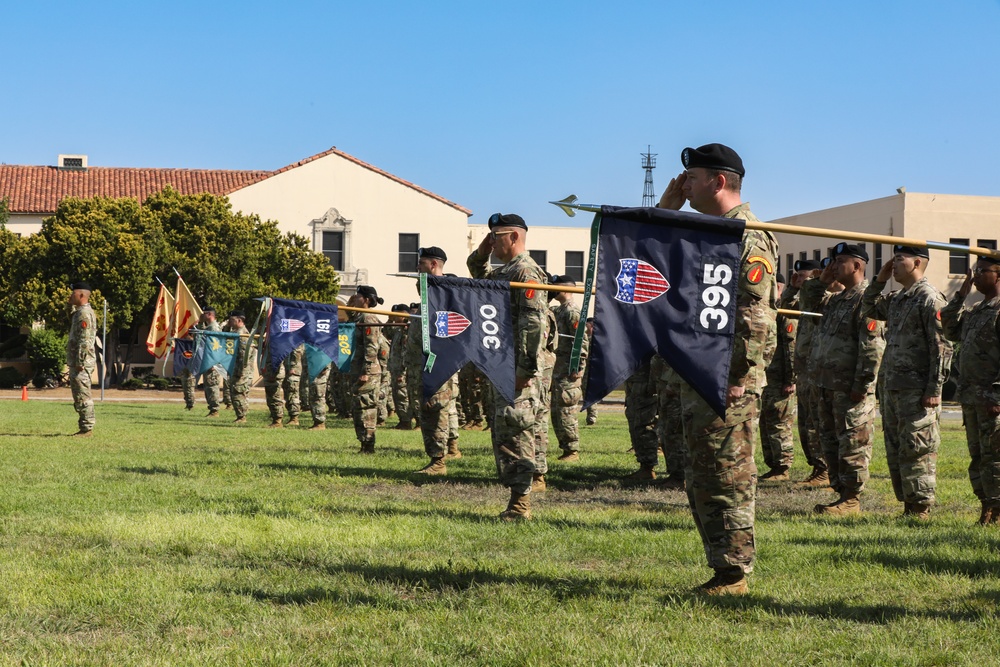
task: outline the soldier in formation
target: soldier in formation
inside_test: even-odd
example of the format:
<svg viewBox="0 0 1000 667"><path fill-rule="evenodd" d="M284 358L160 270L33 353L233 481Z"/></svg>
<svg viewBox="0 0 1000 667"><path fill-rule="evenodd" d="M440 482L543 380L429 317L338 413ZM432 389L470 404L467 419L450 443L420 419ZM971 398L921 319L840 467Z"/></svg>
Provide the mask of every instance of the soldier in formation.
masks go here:
<svg viewBox="0 0 1000 667"><path fill-rule="evenodd" d="M572 347L581 319L581 309L574 303L572 294L568 292L550 292L550 297L559 302L554 312L559 337L553 374L551 409L553 428L561 449L560 461L578 461L580 448L578 415L582 398L582 371L570 367ZM589 350L589 339L584 335L579 368L585 368ZM567 276L553 276L552 284L575 286L575 281Z"/></svg>
<svg viewBox="0 0 1000 667"><path fill-rule="evenodd" d="M768 362L766 368L767 385L761 393L761 411L759 423L763 456L769 471L758 478L763 481L781 482L790 480L789 471L794 459L794 444L793 431L795 427L796 405L796 376L794 366L795 343L797 326L797 320L778 314L777 319L777 343L773 356ZM776 273L777 294L780 301L786 281L781 273Z"/></svg>
<svg viewBox="0 0 1000 667"><path fill-rule="evenodd" d="M657 407L656 429L658 446L663 453L668 475L661 482L661 487L671 489L685 489L684 472L688 465L688 453L683 428L680 393L683 380L666 362L660 355L654 355L651 365L651 376L656 385Z"/></svg>
<svg viewBox="0 0 1000 667"><path fill-rule="evenodd" d="M360 453L373 454L375 450L378 397L382 376L382 364L379 320L372 313L352 312L349 317L355 324L351 369L352 387L352 417L357 438L360 444ZM361 285L348 301L349 306L361 308L373 308L384 302L373 286Z"/></svg>
<svg viewBox="0 0 1000 667"><path fill-rule="evenodd" d="M203 374L203 389L208 409L207 417L218 418L220 403L220 388L222 373L220 366L213 366ZM198 329L211 332L221 332L221 327L217 321L217 313L214 307L206 307L199 322Z"/></svg>
<svg viewBox="0 0 1000 667"><path fill-rule="evenodd" d="M487 427L485 418L484 403L484 390L487 383L486 377L479 368L470 362L459 371L459 399L465 420L462 429L482 431Z"/></svg>
<svg viewBox="0 0 1000 667"><path fill-rule="evenodd" d="M246 417L249 407L249 394L251 385L253 381L253 351L256 347L245 326L245 313L240 310L235 310L230 313L229 322L231 331L240 335L236 349L236 362L234 371L230 381L233 408L236 418L234 424L246 424Z"/></svg>
<svg viewBox="0 0 1000 667"><path fill-rule="evenodd" d="M411 401L408 389L406 369L406 343L409 326L409 308L407 304L397 304L392 307L392 311L401 315L391 317L390 321L404 326L392 327L390 331L390 349L387 363L395 411L399 421L395 428L402 430L412 430L413 416Z"/></svg>
<svg viewBox="0 0 1000 667"><path fill-rule="evenodd" d="M550 419L552 378L556 359L556 349L558 337L556 318L552 309L546 307L544 324L543 345L539 358L539 364L536 412L534 428L535 438L535 470L533 478L532 491L537 493L546 491L545 475L548 471L547 456L549 439L548 435Z"/></svg>
<svg viewBox="0 0 1000 667"><path fill-rule="evenodd" d="M302 365L302 357L304 353L304 345L300 345L293 350L279 365L277 369L272 369L269 362L263 373L263 384L265 391L265 396L271 419L270 428L280 428L284 426L284 415L286 408L290 417L287 425L296 427L299 423L298 416L300 411L299 388Z"/></svg>
<svg viewBox="0 0 1000 667"><path fill-rule="evenodd" d="M70 285L71 292L68 301L71 312L71 319L67 347L67 357L66 361L69 371L70 385L75 409L79 416L77 436L88 437L92 436L95 423L94 404L91 393L92 375L96 366L96 335L97 327L95 314L89 303L91 288L87 282L78 282Z"/></svg>

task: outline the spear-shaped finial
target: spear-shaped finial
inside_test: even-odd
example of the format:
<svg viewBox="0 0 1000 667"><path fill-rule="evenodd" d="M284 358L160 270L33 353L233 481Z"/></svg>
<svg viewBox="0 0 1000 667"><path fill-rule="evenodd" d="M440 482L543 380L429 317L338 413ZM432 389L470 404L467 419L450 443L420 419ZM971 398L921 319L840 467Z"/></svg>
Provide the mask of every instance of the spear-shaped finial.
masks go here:
<svg viewBox="0 0 1000 667"><path fill-rule="evenodd" d="M575 217L576 210L580 210L592 212L600 212L600 206L588 204L577 204L578 199L574 194L558 201L548 202L559 207L570 217Z"/></svg>

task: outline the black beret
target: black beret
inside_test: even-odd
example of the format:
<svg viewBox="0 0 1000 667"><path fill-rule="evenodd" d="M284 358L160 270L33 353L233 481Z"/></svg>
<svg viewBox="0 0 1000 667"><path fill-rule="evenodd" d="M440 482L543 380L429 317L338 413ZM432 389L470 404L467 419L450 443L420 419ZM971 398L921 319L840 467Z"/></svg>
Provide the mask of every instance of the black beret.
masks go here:
<svg viewBox="0 0 1000 667"><path fill-rule="evenodd" d="M567 275L552 275L549 280L550 284L557 285L570 285L574 286L577 284L576 281Z"/></svg>
<svg viewBox="0 0 1000 667"><path fill-rule="evenodd" d="M374 301L378 304L383 304L385 300L378 296L376 289L374 287L367 285L360 285L357 289L356 293L369 299Z"/></svg>
<svg viewBox="0 0 1000 667"><path fill-rule="evenodd" d="M392 312L409 312L410 307L406 304L396 304L391 307Z"/></svg>
<svg viewBox="0 0 1000 667"><path fill-rule="evenodd" d="M990 255L977 255L977 260L982 261L988 263L992 265L996 265L1000 264L1000 258L995 257Z"/></svg>
<svg viewBox="0 0 1000 667"><path fill-rule="evenodd" d="M919 247L895 244L893 247L893 254L901 253L929 259L929 253L927 247Z"/></svg>
<svg viewBox="0 0 1000 667"><path fill-rule="evenodd" d="M417 302L414 302L409 304L409 310L420 310L421 308L421 303Z"/></svg>
<svg viewBox="0 0 1000 667"><path fill-rule="evenodd" d="M800 271L805 271L814 270L822 268L819 260L812 259L810 260L796 260L793 266L793 270L797 272Z"/></svg>
<svg viewBox="0 0 1000 667"><path fill-rule="evenodd" d="M492 230L496 227L514 227L528 229L527 225L521 216L514 214L506 214L496 213L490 216L488 224L489 229Z"/></svg>
<svg viewBox="0 0 1000 667"><path fill-rule="evenodd" d="M836 245L833 252L833 256L836 257L840 255L843 255L860 259L866 262L869 261L869 256L863 245L857 244L850 244L845 242L841 242Z"/></svg>
<svg viewBox="0 0 1000 667"><path fill-rule="evenodd" d="M240 310L232 310L229 316L232 317L237 317L243 319L245 319L245 315L244 311Z"/></svg>
<svg viewBox="0 0 1000 667"><path fill-rule="evenodd" d="M742 177L745 173L744 165L739 155L733 149L721 144L713 143L696 148L685 148L681 154L681 161L685 168L699 167L709 169L730 171L736 173Z"/></svg>
<svg viewBox="0 0 1000 667"><path fill-rule="evenodd" d="M71 290L81 290L92 291L91 286L86 282L81 281L79 282L75 282L70 285Z"/></svg>
<svg viewBox="0 0 1000 667"><path fill-rule="evenodd" d="M203 314L211 313L215 313L216 309L212 307L205 307L203 310Z"/></svg>
<svg viewBox="0 0 1000 667"><path fill-rule="evenodd" d="M820 264L821 268L825 269L827 267L830 265L833 259L832 257L826 257L821 260Z"/></svg>
<svg viewBox="0 0 1000 667"><path fill-rule="evenodd" d="M443 249L432 245L431 247L419 248L419 258L423 258L438 259L442 261L447 261L447 256Z"/></svg>
<svg viewBox="0 0 1000 667"><path fill-rule="evenodd" d="M783 274L779 272L777 272L775 277L776 283L785 284L786 284L786 280Z"/></svg>

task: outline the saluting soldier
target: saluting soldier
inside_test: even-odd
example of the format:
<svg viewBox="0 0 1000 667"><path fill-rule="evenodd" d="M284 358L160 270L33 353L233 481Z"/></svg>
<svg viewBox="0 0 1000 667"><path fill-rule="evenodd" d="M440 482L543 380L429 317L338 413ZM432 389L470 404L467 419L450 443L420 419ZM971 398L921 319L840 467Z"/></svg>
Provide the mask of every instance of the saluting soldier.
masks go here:
<svg viewBox="0 0 1000 667"><path fill-rule="evenodd" d="M68 304L72 310L70 328L67 346L67 363L74 406L79 416L77 436L91 437L95 424L94 404L91 393L92 375L96 365L96 318L93 310L89 303L91 288L87 282L72 283Z"/></svg>
<svg viewBox="0 0 1000 667"><path fill-rule="evenodd" d="M970 456L969 475L973 491L981 503L980 525L1000 525L1000 259L989 256L980 256L957 293L941 312L941 320L945 335L951 340L961 343L958 364L959 399L961 403ZM962 307L974 284L984 299L970 308Z"/></svg>
<svg viewBox="0 0 1000 667"><path fill-rule="evenodd" d="M929 259L927 248L894 245L892 259L884 264L862 296L862 315L886 322L885 347L880 372L880 404L888 466L895 496L904 506L904 515L927 519L935 500L937 456L940 444L940 426L941 394L950 366L952 346L943 336L940 312L947 302L943 294L929 283L924 275ZM902 286L901 290L882 295L890 276Z"/></svg>
<svg viewBox="0 0 1000 667"><path fill-rule="evenodd" d="M581 321L581 313L570 292L555 292L549 294L559 303L554 312L559 336L553 373L551 409L553 428L559 443L562 454L558 457L559 461L578 461L580 446L578 417L582 396L582 371L570 369L570 359L576 333ZM585 335L581 349L580 369L585 368L589 354L589 340ZM553 276L553 284L571 286L575 286L576 282L568 276Z"/></svg>
<svg viewBox="0 0 1000 667"><path fill-rule="evenodd" d="M778 314L777 319L777 343L774 354L768 363L766 369L767 385L761 394L761 413L759 423L763 457L770 470L758 479L775 482L788 481L790 468L794 460L794 440L793 435L796 411L796 377L794 361L797 325L797 320ZM784 275L776 273L777 296L780 301L785 284Z"/></svg>
<svg viewBox="0 0 1000 667"><path fill-rule="evenodd" d="M353 380L352 395L352 416L357 438L360 443L360 453L373 454L375 450L377 413L378 409L378 394L382 376L380 334L378 325L379 321L373 313L351 312L349 318L355 325L351 374ZM349 306L363 308L373 308L384 302L373 286L361 285L348 301Z"/></svg>
<svg viewBox="0 0 1000 667"><path fill-rule="evenodd" d="M874 430L876 380L884 348L883 327L881 323L862 314L862 296L869 283L864 277L869 256L863 246L841 242L835 247L832 264L819 277L804 284L803 291L821 292L824 284L837 280L845 289L830 298L814 336L810 365L818 392L819 431L829 471L830 483L839 496L833 503L815 505L815 513L837 516L861 513L860 496L868 479Z"/></svg>
<svg viewBox="0 0 1000 667"><path fill-rule="evenodd" d="M494 388L491 433L495 459L501 483L511 490L507 508L499 515L506 522L531 519L530 493L535 472L534 430L542 352L545 342L545 325L548 297L544 289L511 289L510 293L515 355L515 401L510 405ZM530 256L526 248L527 225L520 215L496 213L489 218L489 233L466 261L472 277L518 282L545 284L547 275ZM495 270L490 268L491 255L504 264Z"/></svg>
<svg viewBox="0 0 1000 667"><path fill-rule="evenodd" d="M730 366L725 417L721 417L687 383L681 387L681 398L684 429L689 449L689 466L686 472L686 486L689 502L714 576L699 589L709 595L745 594L748 589L746 575L752 571L755 554L754 525L757 472L754 460L759 399L764 383L764 356L769 344L775 343L776 292L774 270L777 242L771 233L747 228L744 232L737 288L733 353ZM719 143L684 149L681 156L685 170L670 182L659 203L662 208L680 209L686 199L693 209L701 213L755 222L759 221L741 199L741 186L745 171L741 157L732 149Z"/></svg>

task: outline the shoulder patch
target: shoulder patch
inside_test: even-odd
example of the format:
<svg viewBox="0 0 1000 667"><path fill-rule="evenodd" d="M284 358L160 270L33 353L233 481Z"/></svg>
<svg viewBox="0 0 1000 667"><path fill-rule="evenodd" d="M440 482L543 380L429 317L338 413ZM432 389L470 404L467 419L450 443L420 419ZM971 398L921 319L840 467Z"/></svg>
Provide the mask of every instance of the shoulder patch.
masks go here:
<svg viewBox="0 0 1000 667"><path fill-rule="evenodd" d="M869 332L873 332L875 331L877 327L877 323L876 321L872 319L868 319L866 326L866 327Z"/></svg>
<svg viewBox="0 0 1000 667"><path fill-rule="evenodd" d="M752 284L757 284L761 282L765 274L764 266L758 262L750 265L746 273L746 280Z"/></svg>
<svg viewBox="0 0 1000 667"><path fill-rule="evenodd" d="M534 298L536 293L537 292L533 289L530 288L525 291L525 297L530 300ZM534 284L536 285L541 284L536 281L527 281L527 284Z"/></svg>
<svg viewBox="0 0 1000 667"><path fill-rule="evenodd" d="M365 335L371 335L371 327L366 327L365 331Z"/></svg>
<svg viewBox="0 0 1000 667"><path fill-rule="evenodd" d="M794 324L790 323L789 323L786 328L786 330L788 333L792 333L794 330Z"/></svg>
<svg viewBox="0 0 1000 667"><path fill-rule="evenodd" d="M938 310L935 315L937 320L940 321L941 321L941 312L942 311Z"/></svg>
<svg viewBox="0 0 1000 667"><path fill-rule="evenodd" d="M80 324L81 328L85 328L84 329L88 328L88 324L86 320L82 320Z"/></svg>
<svg viewBox="0 0 1000 667"><path fill-rule="evenodd" d="M758 255L754 255L749 257L747 261L751 264L758 263L762 265L765 271L769 274L774 274L774 269L773 264L766 258L762 256Z"/></svg>

